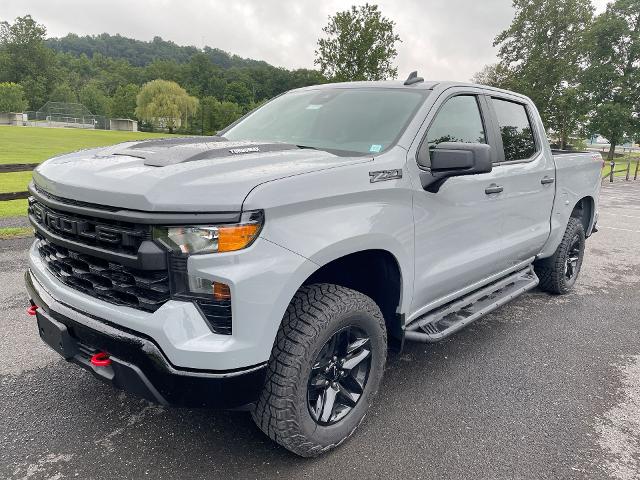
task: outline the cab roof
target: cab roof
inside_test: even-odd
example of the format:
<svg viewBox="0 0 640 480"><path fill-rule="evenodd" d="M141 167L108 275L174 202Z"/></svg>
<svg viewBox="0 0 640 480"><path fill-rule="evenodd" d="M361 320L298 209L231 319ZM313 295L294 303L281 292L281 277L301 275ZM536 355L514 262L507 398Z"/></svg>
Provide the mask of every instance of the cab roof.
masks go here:
<svg viewBox="0 0 640 480"><path fill-rule="evenodd" d="M321 84L298 88L291 91L300 91L324 89L335 88L347 89L370 88L386 88L428 90L432 90L436 88L445 89L453 87L473 87L518 97L530 102L529 98L519 93L485 85L467 82L426 80L406 85L403 80L387 80L385 81L365 81L343 82Z"/></svg>

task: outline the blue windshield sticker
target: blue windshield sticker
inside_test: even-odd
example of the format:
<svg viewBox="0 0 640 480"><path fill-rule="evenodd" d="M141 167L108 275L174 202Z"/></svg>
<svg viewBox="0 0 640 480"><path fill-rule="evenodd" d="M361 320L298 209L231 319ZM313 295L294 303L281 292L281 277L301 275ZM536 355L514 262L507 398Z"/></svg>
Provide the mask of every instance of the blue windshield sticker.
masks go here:
<svg viewBox="0 0 640 480"><path fill-rule="evenodd" d="M369 151L375 153L377 153L381 151L382 149L382 145L376 144L372 144L370 147Z"/></svg>

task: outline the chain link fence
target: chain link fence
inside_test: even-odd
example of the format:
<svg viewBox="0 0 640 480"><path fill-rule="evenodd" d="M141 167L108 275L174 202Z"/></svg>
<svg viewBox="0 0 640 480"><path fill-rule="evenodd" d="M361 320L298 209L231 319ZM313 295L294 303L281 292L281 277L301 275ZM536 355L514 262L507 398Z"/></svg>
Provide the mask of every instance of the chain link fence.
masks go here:
<svg viewBox="0 0 640 480"><path fill-rule="evenodd" d="M83 104L62 102L53 102L49 101L39 111L29 111L23 113L23 126L53 127L60 127L86 129L101 129L106 130L110 129L110 123L108 118L100 115L93 115Z"/></svg>

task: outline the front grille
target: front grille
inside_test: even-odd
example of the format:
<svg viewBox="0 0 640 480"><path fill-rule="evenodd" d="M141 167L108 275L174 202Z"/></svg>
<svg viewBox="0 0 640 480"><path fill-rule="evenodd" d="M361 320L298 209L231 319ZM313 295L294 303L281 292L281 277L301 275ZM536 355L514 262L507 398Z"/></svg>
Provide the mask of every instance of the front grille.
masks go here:
<svg viewBox="0 0 640 480"><path fill-rule="evenodd" d="M50 242L41 236L37 235L36 246L42 259L50 272L65 284L86 294L114 304L127 306L151 312L155 311L170 298L168 274L166 270L137 270L90 255L76 252Z"/></svg>
<svg viewBox="0 0 640 480"><path fill-rule="evenodd" d="M98 219L91 217L58 210L49 207L30 197L28 212L32 221L42 228L66 240L78 242L84 245L96 247L114 252L135 255L143 241L151 239L151 227L147 225L103 219Z"/></svg>
<svg viewBox="0 0 640 480"><path fill-rule="evenodd" d="M169 255L169 269L167 263L168 252L152 241L152 225L101 218L78 214L44 205L45 197L59 201L66 200L52 197L37 189L43 197L42 202L32 196L29 200L29 217L36 231L36 247L48 270L64 284L87 295L112 303L151 312L155 311L171 298L195 303L212 331L219 334L232 335L231 301L216 301L210 296L192 294L188 290L187 257Z"/></svg>

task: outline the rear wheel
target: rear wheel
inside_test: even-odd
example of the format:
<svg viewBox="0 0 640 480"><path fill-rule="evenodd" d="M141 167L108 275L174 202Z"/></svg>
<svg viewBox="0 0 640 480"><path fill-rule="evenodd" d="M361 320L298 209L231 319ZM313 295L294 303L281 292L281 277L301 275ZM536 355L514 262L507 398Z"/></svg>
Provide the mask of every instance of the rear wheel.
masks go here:
<svg viewBox="0 0 640 480"><path fill-rule="evenodd" d="M270 438L298 455L311 457L336 447L348 438L362 421L380 384L386 359L386 330L383 317L376 303L362 293L340 286L328 284L317 284L303 287L294 297L286 313L276 339L268 365L266 382L252 415L255 422Z"/></svg>
<svg viewBox="0 0 640 480"><path fill-rule="evenodd" d="M553 256L536 262L535 266L535 270L540 280L540 288L551 293L562 294L566 293L571 290L575 283L580 271L583 259L585 246L585 234L583 225L579 219L572 217L569 220L565 233L561 242Z"/></svg>

